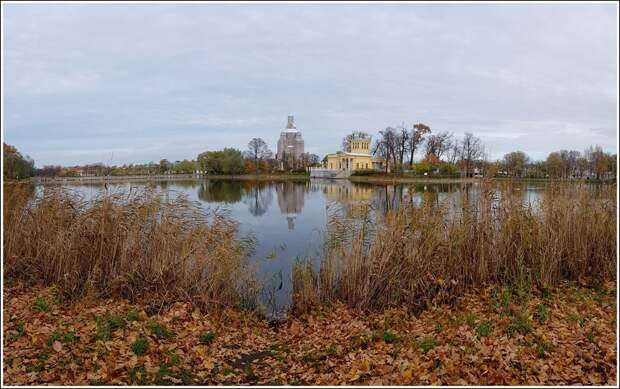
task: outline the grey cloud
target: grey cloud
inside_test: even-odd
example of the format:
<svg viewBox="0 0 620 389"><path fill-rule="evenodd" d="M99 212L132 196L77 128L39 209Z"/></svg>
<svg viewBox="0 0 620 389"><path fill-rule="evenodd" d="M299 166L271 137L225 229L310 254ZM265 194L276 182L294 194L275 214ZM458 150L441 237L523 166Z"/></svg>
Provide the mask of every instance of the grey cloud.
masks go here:
<svg viewBox="0 0 620 389"><path fill-rule="evenodd" d="M193 158L200 151L228 146L244 148L251 137L261 136L273 147L289 113L295 115L308 149L320 155L336 150L343 135L358 129L374 132L385 126L422 121L439 130L476 133L483 139L493 159L519 147L537 159L558 148L581 149L596 142L611 152L617 149L617 5L607 4L471 4L467 5L427 4L354 5L296 4L279 5L123 4L3 4L4 46L4 139L33 157L39 165L51 163L70 164L103 161L113 153L114 163Z"/></svg>

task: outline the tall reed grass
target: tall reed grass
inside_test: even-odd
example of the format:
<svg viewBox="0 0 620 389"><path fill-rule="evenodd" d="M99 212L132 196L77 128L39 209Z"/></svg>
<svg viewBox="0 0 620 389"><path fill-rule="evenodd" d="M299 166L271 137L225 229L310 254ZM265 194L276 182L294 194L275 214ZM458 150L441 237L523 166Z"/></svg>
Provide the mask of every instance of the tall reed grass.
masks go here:
<svg viewBox="0 0 620 389"><path fill-rule="evenodd" d="M87 200L75 192L58 187L46 186L35 194L30 186L6 184L4 189L4 278L56 285L66 298L73 298L87 295L121 297L133 300L145 298L162 305L177 301L190 301L202 309L216 309L226 306L252 306L255 302L257 286L247 260L251 242L237 238L238 225L225 213L205 211L182 194L169 193L165 195L148 190L124 192L103 192L92 199Z"/></svg>
<svg viewBox="0 0 620 389"><path fill-rule="evenodd" d="M513 286L551 287L561 280L598 280L614 277L616 266L616 189L614 185L600 188L597 196L593 196L591 186L557 186L549 187L542 198L534 204L524 204L522 194L507 183L500 188L485 182L477 196L461 194L461 201L455 203L452 198L441 202L425 200L421 206L414 206L412 201L404 201L397 210L388 210L381 222L368 217L358 224L339 218L332 223L318 270L308 262L296 264L293 273L293 302L295 311L302 312L321 302L340 301L359 309L369 310L404 305L414 310L422 308L432 302L450 302L471 287L492 283Z"/></svg>

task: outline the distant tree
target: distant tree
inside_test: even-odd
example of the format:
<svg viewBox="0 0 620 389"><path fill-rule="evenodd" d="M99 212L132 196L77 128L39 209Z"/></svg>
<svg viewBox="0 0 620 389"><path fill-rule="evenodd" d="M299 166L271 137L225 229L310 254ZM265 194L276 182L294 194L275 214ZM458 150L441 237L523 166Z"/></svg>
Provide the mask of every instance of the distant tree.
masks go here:
<svg viewBox="0 0 620 389"><path fill-rule="evenodd" d="M409 150L409 145L410 131L403 125L397 128L396 130L395 149L398 160L398 163L402 166L404 162L404 158L406 154Z"/></svg>
<svg viewBox="0 0 620 389"><path fill-rule="evenodd" d="M36 174L39 176L44 177L51 177L58 176L62 170L62 167L59 165L46 165L41 168L36 170Z"/></svg>
<svg viewBox="0 0 620 389"><path fill-rule="evenodd" d="M564 162L559 152L553 152L548 155L545 163L547 172L551 178L561 178L564 174Z"/></svg>
<svg viewBox="0 0 620 389"><path fill-rule="evenodd" d="M264 160L269 159L273 156L273 152L269 148L266 142L261 138L253 138L248 144L248 149L246 152L247 157L253 161L255 170L257 173L259 170L259 162Z"/></svg>
<svg viewBox="0 0 620 389"><path fill-rule="evenodd" d="M414 156L415 153L421 145L424 140L425 135L431 132L430 127L422 123L418 123L413 125L410 136L408 138L408 148L410 155L409 164L411 168L413 166Z"/></svg>
<svg viewBox="0 0 620 389"><path fill-rule="evenodd" d="M242 174L245 170L243 159L241 151L231 148L225 148L224 150L218 151L210 151L199 154L197 158L197 162L200 169L209 173L210 174Z"/></svg>
<svg viewBox="0 0 620 389"><path fill-rule="evenodd" d="M476 137L470 133L465 133L463 140L460 147L460 163L464 170L468 178L473 171L475 161L483 157L484 153L483 146L480 138ZM458 140L454 142L458 144Z"/></svg>
<svg viewBox="0 0 620 389"><path fill-rule="evenodd" d="M179 162L176 168L179 172L187 174L193 174L197 169L197 165L195 161L189 160L184 160L180 162Z"/></svg>
<svg viewBox="0 0 620 389"><path fill-rule="evenodd" d="M505 167L509 174L516 177L522 177L525 171L526 166L529 162L529 158L524 152L520 151L514 151L506 154L503 159Z"/></svg>
<svg viewBox="0 0 620 389"><path fill-rule="evenodd" d="M601 146L597 145L593 147L591 145L584 153L585 156L588 162L590 172L595 174L596 179L601 179L603 175L614 170L610 166L611 156L604 152Z"/></svg>
<svg viewBox="0 0 620 389"><path fill-rule="evenodd" d="M343 138L341 146L342 150L346 152L350 152L351 150L351 141L356 138L360 138L364 139L369 138L369 134L363 131L354 131L350 134L349 134Z"/></svg>
<svg viewBox="0 0 620 389"><path fill-rule="evenodd" d="M436 134L431 135L427 138L426 145L426 155L428 156L432 154L440 160L443 155L450 149L452 138L452 134L445 132L440 132Z"/></svg>
<svg viewBox="0 0 620 389"><path fill-rule="evenodd" d="M162 174L164 174L170 170L172 165L171 164L167 159L161 159L159 163L159 172Z"/></svg>
<svg viewBox="0 0 620 389"><path fill-rule="evenodd" d="M29 156L23 156L14 146L4 143L3 144L3 174L4 178L13 179L19 179L31 177L36 173L34 162Z"/></svg>
<svg viewBox="0 0 620 389"><path fill-rule="evenodd" d="M379 136L374 145L372 150L372 154L377 156L383 159L386 163L387 171L390 172L390 166L396 164L397 160L397 151L396 153L398 135L397 134L397 130L391 127L388 127L383 130L379 131Z"/></svg>

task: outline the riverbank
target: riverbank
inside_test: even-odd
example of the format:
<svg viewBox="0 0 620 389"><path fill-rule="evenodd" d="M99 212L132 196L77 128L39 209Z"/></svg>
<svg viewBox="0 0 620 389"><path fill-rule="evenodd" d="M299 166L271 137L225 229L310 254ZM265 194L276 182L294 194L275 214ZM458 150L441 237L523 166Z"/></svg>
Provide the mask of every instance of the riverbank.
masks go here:
<svg viewBox="0 0 620 389"><path fill-rule="evenodd" d="M120 299L96 300L84 299L70 303L62 302L56 289L12 283L4 281L4 359L3 384L14 385L197 385L241 384L298 385L616 385L616 284L610 282L595 288L566 283L545 292L502 289L490 287L478 289L450 305L433 306L416 316L401 309L390 309L369 315L341 305L323 306L275 326L247 312L226 310L219 314L204 314L186 304L178 303L157 313L147 304L132 304Z"/></svg>
<svg viewBox="0 0 620 389"><path fill-rule="evenodd" d="M154 175L132 176L103 176L81 177L60 177L46 178L36 177L32 179L36 182L50 184L71 184L121 182L139 182L162 181L199 181L213 179L232 180L255 181L301 180L299 181L305 181L310 179L309 175L301 174L267 174L219 175L203 175L181 174L173 175Z"/></svg>
<svg viewBox="0 0 620 389"><path fill-rule="evenodd" d="M224 175L205 175L178 174L174 175L123 176L64 177L55 177L51 178L37 177L32 178L36 183L53 184L72 184L122 182L144 182L167 181L192 181L215 180L260 181L310 181L310 176L306 174L260 174ZM425 183L436 184L466 184L480 182L482 178L444 178L385 175L379 175L357 176L353 175L347 178L353 183L387 184ZM569 180L534 178L492 178L491 181L502 182L525 182L548 183L605 183L608 181L596 180Z"/></svg>

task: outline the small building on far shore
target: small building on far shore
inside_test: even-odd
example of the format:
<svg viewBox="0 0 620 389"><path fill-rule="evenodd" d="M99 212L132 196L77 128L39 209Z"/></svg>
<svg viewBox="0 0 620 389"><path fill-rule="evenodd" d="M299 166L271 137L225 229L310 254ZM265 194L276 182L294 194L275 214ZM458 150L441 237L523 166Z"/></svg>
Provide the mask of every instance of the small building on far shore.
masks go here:
<svg viewBox="0 0 620 389"><path fill-rule="evenodd" d="M313 168L310 170L311 176L330 178L341 178L348 177L353 171L368 170L378 170L382 169L382 161L373 158L370 149L370 137L356 137L351 140L350 144L349 151L339 151L335 153L328 154L325 158L322 168Z"/></svg>

